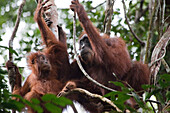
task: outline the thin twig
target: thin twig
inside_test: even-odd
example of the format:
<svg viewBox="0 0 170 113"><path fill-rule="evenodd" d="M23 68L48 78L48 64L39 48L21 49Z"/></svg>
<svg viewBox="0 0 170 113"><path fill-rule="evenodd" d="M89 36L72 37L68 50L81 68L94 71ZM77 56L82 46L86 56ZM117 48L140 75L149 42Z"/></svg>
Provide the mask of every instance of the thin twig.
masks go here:
<svg viewBox="0 0 170 113"><path fill-rule="evenodd" d="M165 18L164 17L165 17L165 0L162 0L162 8L161 8L161 12L160 13L161 13L160 18L162 19L160 20L160 25L161 27L160 27L160 37L162 36L163 33L164 23L165 22ZM160 1L161 2L161 0ZM161 3L160 3L161 4ZM160 6L161 6L161 5ZM159 39L160 39L160 38Z"/></svg>
<svg viewBox="0 0 170 113"><path fill-rule="evenodd" d="M164 58L166 53L166 48L164 51L162 50L163 51L163 55L161 56L152 63L148 66L151 67L156 63L163 59Z"/></svg>
<svg viewBox="0 0 170 113"><path fill-rule="evenodd" d="M149 6L149 5L143 10L142 11L135 20L135 23L138 23L141 17L145 14L146 14L147 10L148 12Z"/></svg>
<svg viewBox="0 0 170 113"><path fill-rule="evenodd" d="M88 10L87 9L87 13L88 13L100 6L104 4L105 3L107 2L105 1L102 3L101 3L98 5Z"/></svg>
<svg viewBox="0 0 170 113"><path fill-rule="evenodd" d="M152 102L149 101L150 104L152 108L154 113L156 113L155 109L152 103Z"/></svg>
<svg viewBox="0 0 170 113"><path fill-rule="evenodd" d="M170 68L166 61L164 60L166 59L162 59L161 61L163 65L167 72L168 73L170 73Z"/></svg>
<svg viewBox="0 0 170 113"><path fill-rule="evenodd" d="M158 101L157 101L146 99L145 102L149 102L158 104L162 104Z"/></svg>
<svg viewBox="0 0 170 113"><path fill-rule="evenodd" d="M131 27L127 17L126 10L126 6L124 0L122 0L123 6L124 11L125 19L132 34L135 38L136 40L137 38L137 40L140 44L140 45L144 47L145 45L145 43L141 40L140 39L135 33Z"/></svg>
<svg viewBox="0 0 170 113"><path fill-rule="evenodd" d="M166 112L166 108L168 110L169 107L170 109L170 99L167 104L163 109L162 112Z"/></svg>
<svg viewBox="0 0 170 113"><path fill-rule="evenodd" d="M164 22L166 22L170 17L170 15L169 15L165 18Z"/></svg>
<svg viewBox="0 0 170 113"><path fill-rule="evenodd" d="M141 92L142 91L136 92L132 87L127 81L123 81L118 78L115 74L116 73L111 73L115 76L113 77L116 77L116 81L126 84L127 86L128 87L132 89L134 90L133 91L137 94ZM130 94L126 94L132 97L134 95ZM138 95L141 100L142 98L142 97Z"/></svg>
<svg viewBox="0 0 170 113"><path fill-rule="evenodd" d="M7 67L4 65L0 65L0 67L5 68ZM19 68L23 68L22 69L27 67L20 67L16 66Z"/></svg>

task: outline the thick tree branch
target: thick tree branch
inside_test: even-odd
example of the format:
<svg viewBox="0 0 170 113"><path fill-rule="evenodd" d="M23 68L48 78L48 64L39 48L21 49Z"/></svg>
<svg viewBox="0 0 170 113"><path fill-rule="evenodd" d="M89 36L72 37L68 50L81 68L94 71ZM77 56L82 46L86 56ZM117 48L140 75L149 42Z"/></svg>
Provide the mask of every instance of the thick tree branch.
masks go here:
<svg viewBox="0 0 170 113"><path fill-rule="evenodd" d="M168 42L170 39L170 26L161 38L155 47L152 53L151 60L151 68L150 66L151 72L151 77L150 75L151 79L150 79L151 81L150 82L151 84L155 84L156 82L156 76L160 68L161 62L161 58L162 60L166 52L166 47L168 43Z"/></svg>
<svg viewBox="0 0 170 113"><path fill-rule="evenodd" d="M52 20L52 25L51 23L50 28L58 40L59 40L58 31L58 26L57 28L58 22L58 17L57 6L55 4L54 0L48 0L50 1L46 3L46 6L51 5L49 10L48 10L44 12L45 16L45 18L50 20L51 22Z"/></svg>
<svg viewBox="0 0 170 113"><path fill-rule="evenodd" d="M115 1L113 0L106 0L106 9L105 13L104 26L104 33L107 33L105 34L110 35L111 27L112 18L113 12L113 6Z"/></svg>
<svg viewBox="0 0 170 113"><path fill-rule="evenodd" d="M145 43L141 40L140 39L135 33L131 27L127 17L126 10L126 6L124 0L122 0L123 6L124 11L125 19L131 32L135 39L137 39L138 43L139 42L142 47L146 46L145 45Z"/></svg>
<svg viewBox="0 0 170 113"><path fill-rule="evenodd" d="M163 0L162 3L159 9L159 16L158 20L159 18L158 25L158 37L159 35L158 39L160 40L161 37L163 33L164 24L166 20L165 18L164 20L165 12L165 0ZM170 69L168 65L165 60L166 59L161 59L161 61L165 68L168 74L170 71ZM158 1L160 2L162 1Z"/></svg>

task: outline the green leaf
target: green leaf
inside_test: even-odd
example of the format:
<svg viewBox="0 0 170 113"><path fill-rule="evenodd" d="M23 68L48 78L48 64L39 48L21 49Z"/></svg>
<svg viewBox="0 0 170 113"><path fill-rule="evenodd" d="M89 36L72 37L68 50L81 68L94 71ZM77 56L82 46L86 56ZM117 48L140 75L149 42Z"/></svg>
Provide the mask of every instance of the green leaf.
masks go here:
<svg viewBox="0 0 170 113"><path fill-rule="evenodd" d="M34 105L29 101L25 99L22 99L22 102L27 105L31 107L32 106Z"/></svg>
<svg viewBox="0 0 170 113"><path fill-rule="evenodd" d="M134 98L139 105L140 107L144 108L144 104L136 93L132 92L132 94Z"/></svg>
<svg viewBox="0 0 170 113"><path fill-rule="evenodd" d="M141 86L144 90L146 90L150 88L154 88L154 85L151 85L145 84Z"/></svg>
<svg viewBox="0 0 170 113"><path fill-rule="evenodd" d="M12 94L11 97L15 97L21 99L22 99L22 96L14 94Z"/></svg>
<svg viewBox="0 0 170 113"><path fill-rule="evenodd" d="M32 105L31 108L32 108L39 113L43 113L43 110L41 106L37 105Z"/></svg>
<svg viewBox="0 0 170 113"><path fill-rule="evenodd" d="M166 95L167 99L166 101L168 102L170 99L170 91L167 91Z"/></svg>
<svg viewBox="0 0 170 113"><path fill-rule="evenodd" d="M38 99L34 98L32 98L31 101L33 104L40 104L40 101Z"/></svg>
<svg viewBox="0 0 170 113"><path fill-rule="evenodd" d="M61 111L61 108L60 108L55 105L51 103L46 103L45 106L46 109L52 113L61 113L62 109Z"/></svg>
<svg viewBox="0 0 170 113"><path fill-rule="evenodd" d="M115 92L111 92L104 95L104 97L110 97L114 95L114 96L118 94L118 92L116 90Z"/></svg>
<svg viewBox="0 0 170 113"><path fill-rule="evenodd" d="M14 53L17 57L18 55L18 53L14 50L11 48L9 48L5 46L0 46L0 48L4 48L9 50L10 53Z"/></svg>
<svg viewBox="0 0 170 113"><path fill-rule="evenodd" d="M166 88L169 87L170 83L170 74L163 74L165 75L161 75L160 78L159 83L162 88Z"/></svg>
<svg viewBox="0 0 170 113"><path fill-rule="evenodd" d="M22 103L17 101L13 101L13 102L17 107L19 110L20 112L21 110L22 109L26 106ZM11 101L11 103L12 103L12 102Z"/></svg>
<svg viewBox="0 0 170 113"><path fill-rule="evenodd" d="M53 101L54 103L63 107L67 106L65 105L69 105L73 104L71 100L65 97L61 97L54 100L56 101Z"/></svg>
<svg viewBox="0 0 170 113"><path fill-rule="evenodd" d="M151 96L156 94L160 92L162 90L159 88L157 89L156 89L149 93L146 93L146 98L144 99L149 99Z"/></svg>
<svg viewBox="0 0 170 113"><path fill-rule="evenodd" d="M131 98L129 97L131 96L124 94L120 94L122 93L118 94L118 99L115 101L118 103L122 103L123 105L125 101Z"/></svg>
<svg viewBox="0 0 170 113"><path fill-rule="evenodd" d="M114 103L120 110L124 111L125 109L125 108L124 104L120 104L115 102Z"/></svg>
<svg viewBox="0 0 170 113"><path fill-rule="evenodd" d="M52 94L48 94L44 95L41 99L42 99L42 101L46 102L51 101L56 98L57 98L56 95Z"/></svg>
<svg viewBox="0 0 170 113"><path fill-rule="evenodd" d="M117 86L124 87L125 87L123 83L119 82L108 81L110 82L108 83L112 83Z"/></svg>
<svg viewBox="0 0 170 113"><path fill-rule="evenodd" d="M127 105L125 105L128 110L130 110L130 112L136 113L136 110Z"/></svg>

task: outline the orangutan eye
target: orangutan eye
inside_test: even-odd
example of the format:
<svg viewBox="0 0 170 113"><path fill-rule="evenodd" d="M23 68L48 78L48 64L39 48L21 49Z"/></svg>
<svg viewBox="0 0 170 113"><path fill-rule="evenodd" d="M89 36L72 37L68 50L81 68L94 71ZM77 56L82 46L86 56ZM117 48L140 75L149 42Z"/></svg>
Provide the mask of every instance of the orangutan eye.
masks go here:
<svg viewBox="0 0 170 113"><path fill-rule="evenodd" d="M35 63L34 58L31 63L34 64Z"/></svg>

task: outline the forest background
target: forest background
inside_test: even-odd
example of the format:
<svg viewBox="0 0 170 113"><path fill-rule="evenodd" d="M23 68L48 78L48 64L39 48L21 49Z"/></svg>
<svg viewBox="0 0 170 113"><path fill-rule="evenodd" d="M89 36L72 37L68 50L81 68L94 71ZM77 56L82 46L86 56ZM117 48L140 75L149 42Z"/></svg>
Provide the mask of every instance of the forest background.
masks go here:
<svg viewBox="0 0 170 113"><path fill-rule="evenodd" d="M170 67L169 69L170 61L170 44L168 43L169 39L166 42L165 47L158 43L162 38L166 38L164 33L170 34L168 28L170 21L170 1L166 0L125 0L126 9L126 13L124 16L123 2L116 0L113 5L113 12L111 25L111 29L108 33L112 36L116 35L122 37L125 41L132 59L134 60L141 61L148 64L152 67L155 65L153 72L156 73L156 78L155 85L151 85L145 86L146 92L146 97L143 97L142 102L146 102L147 99L154 95L157 99L152 103L156 103L155 107L151 106L147 107L141 104L139 99L137 99L140 107L147 111L147 110L151 110L152 112L165 110L166 111L169 104L170 93L168 92L170 81ZM23 107L22 103L11 103L10 88L8 81L8 76L7 71L5 67L5 63L9 60L9 53L8 42L13 31L15 24L18 10L20 3L21 5L22 0L2 0L0 6L0 72L0 111L9 111L9 109L14 108L19 110ZM40 33L36 23L33 18L36 6L36 2L33 0L26 0L26 3L23 9L21 20L16 36L14 40L14 50L9 50L14 53L14 62L19 68L23 76L23 81L28 76L30 72L26 64L26 57L29 52L37 51L43 48L41 44ZM56 4L58 8L59 20L59 25L63 27L67 35L68 50L70 59L70 63L74 59L73 44L73 12L69 8L71 1L68 0L63 3L59 0L56 0ZM101 32L105 33L104 26L105 22L106 1L104 0L97 1L93 0L80 0L84 6L87 12L90 19L93 23ZM76 25L77 29L76 36L79 36L82 30L79 22L77 21ZM125 99L120 103L113 102L121 109L126 109L122 106ZM154 51L156 45L161 48ZM150 87L153 91L147 91ZM156 59L152 57L158 55ZM10 107L7 107L6 104L11 105ZM151 104L152 102L147 102Z"/></svg>

